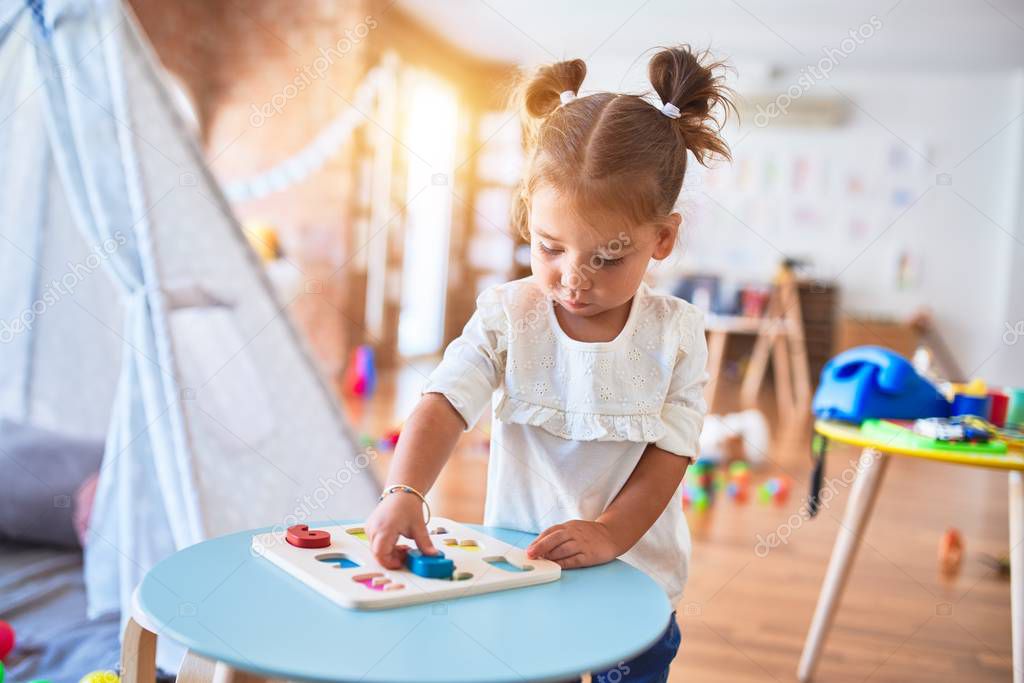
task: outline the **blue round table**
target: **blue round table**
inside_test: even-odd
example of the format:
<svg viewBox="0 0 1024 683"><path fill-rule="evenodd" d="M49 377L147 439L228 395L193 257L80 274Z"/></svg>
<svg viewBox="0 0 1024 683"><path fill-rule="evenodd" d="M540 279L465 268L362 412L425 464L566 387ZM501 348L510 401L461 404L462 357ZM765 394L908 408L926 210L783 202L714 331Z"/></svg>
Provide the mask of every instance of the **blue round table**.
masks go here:
<svg viewBox="0 0 1024 683"><path fill-rule="evenodd" d="M584 672L611 668L649 648L667 627L671 608L665 592L646 574L619 560L599 566L564 571L557 582L451 600L378 611L359 611L342 608L250 551L251 536L270 528L229 535L188 547L163 560L147 573L135 595L135 612L144 634L149 627L224 667L262 677L324 681L487 683L575 678ZM518 531L471 525L485 533L524 549L536 536Z"/></svg>

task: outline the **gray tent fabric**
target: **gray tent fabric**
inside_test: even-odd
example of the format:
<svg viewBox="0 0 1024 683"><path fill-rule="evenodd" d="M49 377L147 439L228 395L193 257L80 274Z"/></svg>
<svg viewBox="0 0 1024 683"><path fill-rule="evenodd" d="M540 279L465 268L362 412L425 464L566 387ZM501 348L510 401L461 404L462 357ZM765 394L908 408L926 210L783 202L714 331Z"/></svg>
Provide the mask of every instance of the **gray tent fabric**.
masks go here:
<svg viewBox="0 0 1024 683"><path fill-rule="evenodd" d="M337 404L265 274L174 105L150 47L129 10L116 0L1 0L0 15L0 269L0 416L79 436L105 437L105 451L85 559L90 615L129 609L131 593L149 567L175 550L213 536L256 526L283 526L313 519L362 518L373 508L379 488L369 466L370 455L359 452Z"/></svg>

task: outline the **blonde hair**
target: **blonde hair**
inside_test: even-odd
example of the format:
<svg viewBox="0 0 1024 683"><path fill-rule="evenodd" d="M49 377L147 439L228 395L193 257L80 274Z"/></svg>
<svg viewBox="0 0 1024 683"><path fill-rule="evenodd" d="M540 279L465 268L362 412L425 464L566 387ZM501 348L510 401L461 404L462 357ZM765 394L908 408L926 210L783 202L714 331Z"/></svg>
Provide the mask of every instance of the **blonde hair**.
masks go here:
<svg viewBox="0 0 1024 683"><path fill-rule="evenodd" d="M735 113L731 90L724 85L724 63L709 60L707 53L696 54L687 46L660 49L649 62L648 73L651 85L664 104L673 104L679 111L678 119L668 116L640 95L601 92L575 98L563 104L561 94L566 91L578 93L587 72L585 63L579 59L551 64L520 80L514 96L523 116L527 155L526 171L519 185L513 211L513 224L528 240L530 195L542 184L550 186L580 212L626 215L634 224L644 224L671 214L682 187L689 151L705 167L713 157L730 158L729 149L720 132L730 111Z"/></svg>

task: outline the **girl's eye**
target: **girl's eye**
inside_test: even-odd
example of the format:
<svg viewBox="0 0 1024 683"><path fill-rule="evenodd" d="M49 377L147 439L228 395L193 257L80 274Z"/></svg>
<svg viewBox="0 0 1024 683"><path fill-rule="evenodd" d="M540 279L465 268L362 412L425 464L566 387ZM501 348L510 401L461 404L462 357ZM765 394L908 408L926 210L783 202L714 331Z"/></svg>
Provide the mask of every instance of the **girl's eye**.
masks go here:
<svg viewBox="0 0 1024 683"><path fill-rule="evenodd" d="M622 257L614 258L610 258L610 259L598 257L599 262L601 267L615 266L619 265L623 262L624 258Z"/></svg>
<svg viewBox="0 0 1024 683"><path fill-rule="evenodd" d="M560 250L553 249L547 246L540 242L539 244L541 251L547 254L551 255L555 255L561 253Z"/></svg>

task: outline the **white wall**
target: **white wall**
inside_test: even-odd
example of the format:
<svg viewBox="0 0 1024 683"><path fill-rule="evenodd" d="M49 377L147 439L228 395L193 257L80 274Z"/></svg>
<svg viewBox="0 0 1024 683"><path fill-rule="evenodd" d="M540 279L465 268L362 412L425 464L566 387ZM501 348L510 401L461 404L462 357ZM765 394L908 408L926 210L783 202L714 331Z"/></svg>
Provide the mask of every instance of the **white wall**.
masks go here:
<svg viewBox="0 0 1024 683"><path fill-rule="evenodd" d="M1024 172L1024 75L1022 71L994 73L958 72L936 73L845 70L815 84L802 97L830 98L849 108L849 118L841 126L824 128L756 126L749 115L739 128L727 131L736 153L731 173L745 160L775 159L785 167L796 157L821 158L867 177L866 197L858 199L836 190L797 199L786 185L755 193L737 191L735 182L709 186L706 173L689 175L682 206L690 230L680 257L660 271L662 276L688 271L718 271L738 281L769 278L782 254L811 257L822 277L839 279L843 312L861 315L902 317L924 305L932 309L937 327L965 372L995 383L1024 385L1024 335L1016 345L1004 342L1005 333L1024 317ZM643 67L611 62L592 64L587 88L642 89ZM745 82L742 70L735 83L742 96L776 95L797 81L799 72L779 73L769 84L762 81L767 70L751 69L756 74ZM897 258L903 252L913 255L913 277L905 287L896 286ZM894 173L889 166L888 155L903 152L912 166ZM811 207L812 218L802 226L793 221L795 203ZM849 228L851 216L861 216L866 224L859 233ZM892 200L896 189L912 200L909 206ZM951 185L937 184L938 174L949 174Z"/></svg>

